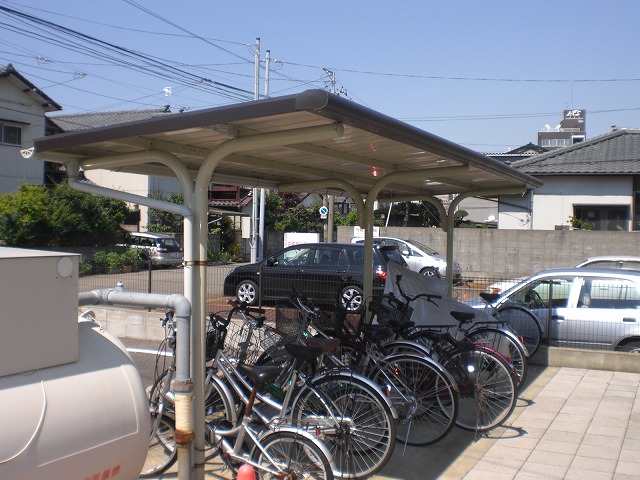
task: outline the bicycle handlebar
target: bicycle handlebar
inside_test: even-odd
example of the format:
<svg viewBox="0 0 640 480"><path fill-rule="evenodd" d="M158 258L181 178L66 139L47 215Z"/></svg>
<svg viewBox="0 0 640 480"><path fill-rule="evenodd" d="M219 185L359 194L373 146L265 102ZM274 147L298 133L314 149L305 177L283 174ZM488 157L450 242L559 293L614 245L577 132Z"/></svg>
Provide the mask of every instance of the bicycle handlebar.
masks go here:
<svg viewBox="0 0 640 480"><path fill-rule="evenodd" d="M267 312L264 309L256 307L252 307L246 302L241 302L236 299L231 299L227 302L234 307L233 310L239 311L250 314L264 315Z"/></svg>
<svg viewBox="0 0 640 480"><path fill-rule="evenodd" d="M414 301L420 298L426 298L427 301L434 304L436 306L438 306L433 299L442 299L442 295L431 294L425 293L418 294L414 296L410 296L403 291L400 282L402 278L400 274L396 276L396 280L395 282L398 288L400 295L405 299L407 303ZM396 299L396 303L400 301Z"/></svg>

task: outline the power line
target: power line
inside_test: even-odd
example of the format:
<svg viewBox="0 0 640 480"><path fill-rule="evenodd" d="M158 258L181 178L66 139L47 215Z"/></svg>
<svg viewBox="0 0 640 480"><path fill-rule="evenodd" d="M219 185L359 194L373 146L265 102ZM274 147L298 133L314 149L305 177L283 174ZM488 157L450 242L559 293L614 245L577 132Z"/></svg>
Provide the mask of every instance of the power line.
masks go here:
<svg viewBox="0 0 640 480"><path fill-rule="evenodd" d="M533 113L529 114L525 113L517 114L476 115L464 116L459 115L455 116L420 117L402 117L398 119L405 121L420 122L460 121L491 120L517 119L520 118L540 118L552 116L558 114L558 112L550 112L546 113ZM615 113L629 111L639 111L640 107L633 107L631 108L595 110L588 110L589 115L592 115L606 113Z"/></svg>
<svg viewBox="0 0 640 480"><path fill-rule="evenodd" d="M197 89L203 89L210 92L211 87L220 95L235 100L247 100L253 92L197 75L180 68L175 67L164 60L122 47L33 16L5 7L0 7L0 11L6 15L21 20L20 27L4 23L5 28L18 34L57 45L87 56L110 61L113 65L126 67L148 75L171 80L183 85L187 85ZM46 33L41 31L29 32L24 27L24 21L50 31Z"/></svg>
<svg viewBox="0 0 640 480"><path fill-rule="evenodd" d="M625 78L593 79L529 79L478 77L444 76L412 74L383 72L349 69L344 69L330 66L331 70L343 72L367 75L422 79L439 80L471 81L494 82L502 82L545 83L587 83L610 82L635 82L640 81L640 78ZM312 68L324 68L314 65L304 64L291 62L283 62L293 66Z"/></svg>

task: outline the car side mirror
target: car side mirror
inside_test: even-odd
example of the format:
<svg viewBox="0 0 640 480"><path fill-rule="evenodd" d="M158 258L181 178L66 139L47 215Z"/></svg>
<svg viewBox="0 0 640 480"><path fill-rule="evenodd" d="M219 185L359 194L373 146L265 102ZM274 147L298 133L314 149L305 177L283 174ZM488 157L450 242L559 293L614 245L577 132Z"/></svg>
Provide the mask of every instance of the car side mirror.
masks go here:
<svg viewBox="0 0 640 480"><path fill-rule="evenodd" d="M266 265L270 267L276 265L276 261L274 257L269 257L266 261Z"/></svg>
<svg viewBox="0 0 640 480"><path fill-rule="evenodd" d="M405 248L401 250L400 253L405 256L410 256L411 254L411 250L409 248Z"/></svg>

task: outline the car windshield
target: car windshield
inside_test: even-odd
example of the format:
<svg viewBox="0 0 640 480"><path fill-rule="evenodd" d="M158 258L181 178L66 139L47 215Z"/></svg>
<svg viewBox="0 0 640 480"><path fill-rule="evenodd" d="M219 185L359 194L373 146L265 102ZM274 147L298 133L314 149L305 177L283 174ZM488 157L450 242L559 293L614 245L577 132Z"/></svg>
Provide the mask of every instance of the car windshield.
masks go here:
<svg viewBox="0 0 640 480"><path fill-rule="evenodd" d="M508 297L507 302L527 306L530 308L546 308L550 306L554 308L566 307L573 280L571 277L559 277L557 278L545 278L536 280L525 284L524 286L520 284L507 291L505 295Z"/></svg>
<svg viewBox="0 0 640 480"><path fill-rule="evenodd" d="M412 244L424 252L431 255L439 255L439 252L436 251L430 247L418 241L411 239L406 239L407 242Z"/></svg>
<svg viewBox="0 0 640 480"><path fill-rule="evenodd" d="M400 252L397 248L380 248L380 252L383 256L387 262L392 261L406 267L407 263L404 258Z"/></svg>

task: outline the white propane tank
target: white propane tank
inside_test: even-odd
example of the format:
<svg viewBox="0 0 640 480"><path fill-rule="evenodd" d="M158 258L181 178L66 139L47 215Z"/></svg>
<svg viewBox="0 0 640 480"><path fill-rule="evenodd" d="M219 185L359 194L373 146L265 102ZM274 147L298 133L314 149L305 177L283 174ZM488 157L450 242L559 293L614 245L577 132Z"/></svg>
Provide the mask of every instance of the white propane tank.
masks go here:
<svg viewBox="0 0 640 480"><path fill-rule="evenodd" d="M142 381L135 365L120 342L91 321L81 319L78 323L78 359L74 362L0 377L0 408L3 434L0 443L0 479L5 480L128 480L137 478L146 457L149 441L149 416L148 403Z"/></svg>

